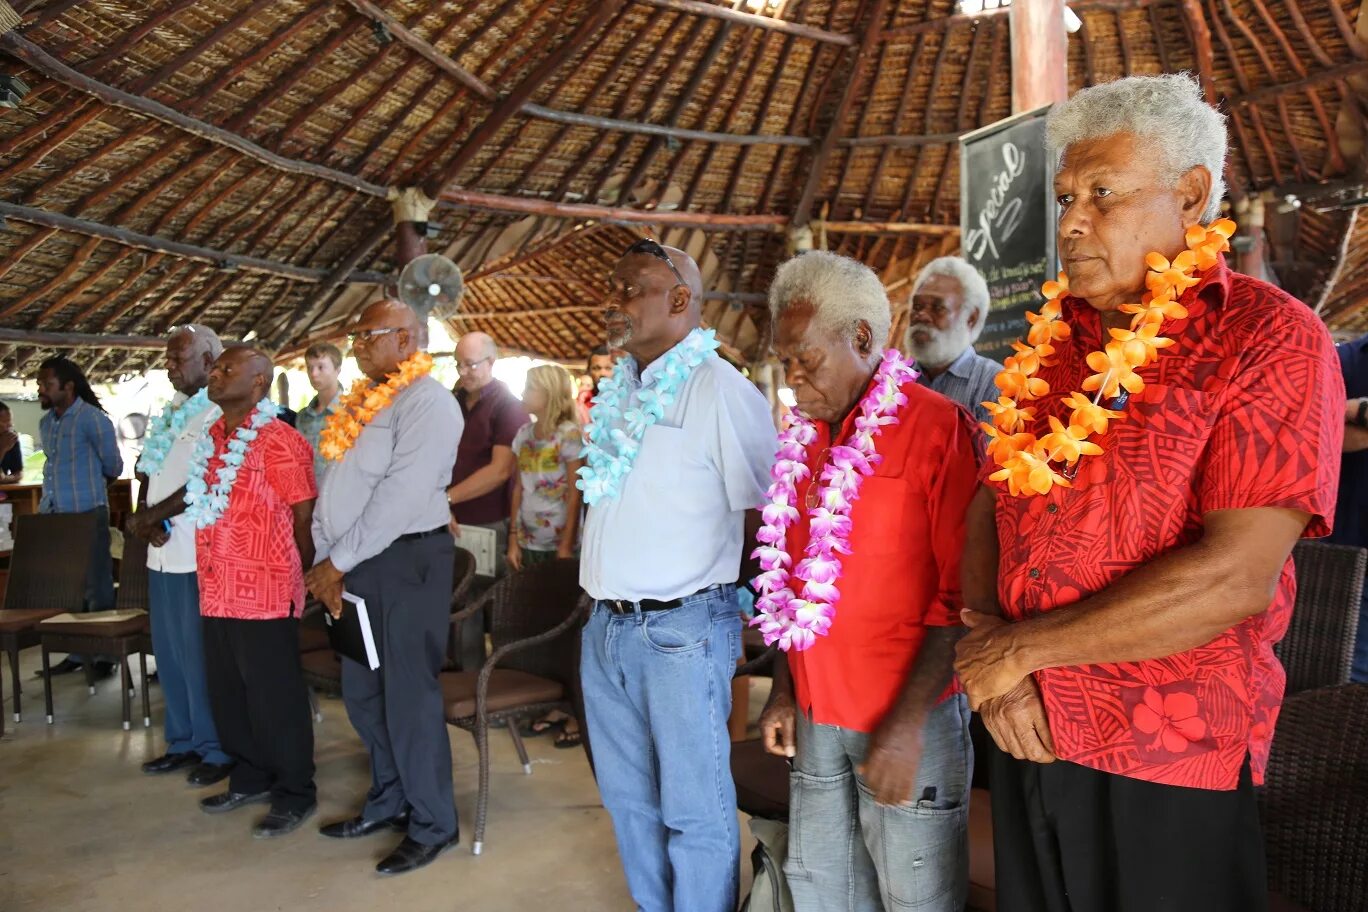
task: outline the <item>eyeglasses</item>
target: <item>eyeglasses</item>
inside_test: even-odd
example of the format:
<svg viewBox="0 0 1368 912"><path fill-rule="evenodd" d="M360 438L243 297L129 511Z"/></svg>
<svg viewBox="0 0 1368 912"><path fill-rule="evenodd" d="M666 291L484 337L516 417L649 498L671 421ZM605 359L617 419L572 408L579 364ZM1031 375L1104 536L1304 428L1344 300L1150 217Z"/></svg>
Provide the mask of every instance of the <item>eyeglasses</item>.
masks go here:
<svg viewBox="0 0 1368 912"><path fill-rule="evenodd" d="M681 274L672 261L667 251L656 241L648 237L637 241L628 248L623 255L642 254L649 255L661 260L665 263L680 285L687 285Z"/></svg>
<svg viewBox="0 0 1368 912"><path fill-rule="evenodd" d="M360 331L349 335L348 338L350 344L354 347L359 344L370 344L380 337L389 334L398 332L403 329L399 327L389 328L375 329Z"/></svg>
<svg viewBox="0 0 1368 912"><path fill-rule="evenodd" d="M805 505L808 510L813 510L819 505L821 489L823 485L821 481L821 474L825 467L830 456L830 447L822 449L814 465L813 475L805 496Z"/></svg>
<svg viewBox="0 0 1368 912"><path fill-rule="evenodd" d="M474 361L457 361L457 368L459 373L468 373L487 361L495 360L491 357L488 356Z"/></svg>

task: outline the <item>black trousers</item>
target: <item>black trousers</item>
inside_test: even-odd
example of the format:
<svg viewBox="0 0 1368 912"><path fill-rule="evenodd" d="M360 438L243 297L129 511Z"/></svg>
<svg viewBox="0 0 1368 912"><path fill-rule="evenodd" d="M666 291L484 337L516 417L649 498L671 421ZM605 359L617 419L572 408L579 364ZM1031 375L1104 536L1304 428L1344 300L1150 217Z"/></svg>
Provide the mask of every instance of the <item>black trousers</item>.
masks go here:
<svg viewBox="0 0 1368 912"><path fill-rule="evenodd" d="M997 898L999 912L1265 912L1268 892L1262 836L1248 759L1234 791L1217 791L1158 784L1106 773L1064 761L1042 764L1016 760L991 743L991 788Z"/></svg>
<svg viewBox="0 0 1368 912"><path fill-rule="evenodd" d="M457 834L457 820L453 791L451 750L441 687L438 678L447 648L455 545L444 529L443 533L411 541L397 541L347 574L346 589L365 600L381 665L376 671L342 656L342 690L348 716L369 751L372 782L362 814L368 820L386 819L411 808L407 836L424 845L442 844Z"/></svg>
<svg viewBox="0 0 1368 912"><path fill-rule="evenodd" d="M312 718L299 660L298 623L297 619L251 620L204 617L203 636L210 703L221 746L235 763L229 782L231 791L246 793L270 791L274 810L295 811L306 809L315 803Z"/></svg>

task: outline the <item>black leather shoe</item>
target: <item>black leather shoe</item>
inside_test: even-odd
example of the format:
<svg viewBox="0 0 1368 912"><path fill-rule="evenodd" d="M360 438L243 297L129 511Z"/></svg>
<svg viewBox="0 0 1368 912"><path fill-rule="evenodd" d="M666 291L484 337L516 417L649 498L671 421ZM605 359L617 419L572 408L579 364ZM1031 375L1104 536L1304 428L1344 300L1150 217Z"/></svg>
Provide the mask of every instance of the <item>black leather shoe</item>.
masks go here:
<svg viewBox="0 0 1368 912"><path fill-rule="evenodd" d="M201 762L192 769L187 776L187 782L193 787L204 787L220 782L230 774L234 764L218 764Z"/></svg>
<svg viewBox="0 0 1368 912"><path fill-rule="evenodd" d="M406 832L410 815L406 812L395 817L377 820L368 820L361 816L324 825L319 829L319 833L326 837L337 839L347 839L363 837L385 830Z"/></svg>
<svg viewBox="0 0 1368 912"><path fill-rule="evenodd" d="M249 804L266 802L270 800L270 791L264 791L257 793L239 793L229 790L222 793L202 799L199 803L202 811L212 814L224 813Z"/></svg>
<svg viewBox="0 0 1368 912"><path fill-rule="evenodd" d="M423 867L435 860L441 853L459 842L459 831L447 842L435 845L423 845L406 836L393 852L379 863L376 868L377 874L390 875L406 873Z"/></svg>
<svg viewBox="0 0 1368 912"><path fill-rule="evenodd" d="M50 667L50 675L55 676L69 674L83 668L83 663L75 661L69 658L65 658L60 662ZM39 678L43 677L43 670L40 668L34 671L34 676Z"/></svg>
<svg viewBox="0 0 1368 912"><path fill-rule="evenodd" d="M194 752L168 753L145 763L140 767L145 774L160 774L170 772L200 763L200 756Z"/></svg>
<svg viewBox="0 0 1368 912"><path fill-rule="evenodd" d="M294 831L306 820L314 814L318 805L314 803L305 808L297 810L279 810L273 809L264 816L254 827L252 833L253 837L259 839L266 839L282 836Z"/></svg>
<svg viewBox="0 0 1368 912"><path fill-rule="evenodd" d="M115 672L115 663L104 660L95 661L94 668L94 676L95 680L104 680L113 677Z"/></svg>

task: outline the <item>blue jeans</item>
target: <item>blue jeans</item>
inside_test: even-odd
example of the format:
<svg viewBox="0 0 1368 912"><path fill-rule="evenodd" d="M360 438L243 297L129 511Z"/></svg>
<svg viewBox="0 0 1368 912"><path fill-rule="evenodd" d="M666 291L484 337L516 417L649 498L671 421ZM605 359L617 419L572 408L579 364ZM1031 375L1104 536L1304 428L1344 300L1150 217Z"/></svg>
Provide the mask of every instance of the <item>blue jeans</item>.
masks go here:
<svg viewBox="0 0 1368 912"><path fill-rule="evenodd" d="M740 623L734 587L727 585L687 598L681 606L667 611L614 614L602 603L596 603L582 636L581 672L589 733L602 801L611 814L630 892L642 912L733 912L739 886L739 832L727 726L731 705L731 678L741 652Z"/></svg>
<svg viewBox="0 0 1368 912"><path fill-rule="evenodd" d="M923 751L910 803L893 806L879 805L856 770L864 761L870 735L849 729L814 723L799 711L796 726L796 755L791 773L789 852L784 868L796 912L874 912L911 908L939 912L957 912L965 906L968 884L967 824L972 750L968 733L969 712L964 695L955 695L930 711L923 729Z"/></svg>
<svg viewBox="0 0 1368 912"><path fill-rule="evenodd" d="M167 573L149 570L148 579L153 648L165 707L164 730L168 753L197 752L205 763L226 764L231 761L219 744L209 699L196 573Z"/></svg>

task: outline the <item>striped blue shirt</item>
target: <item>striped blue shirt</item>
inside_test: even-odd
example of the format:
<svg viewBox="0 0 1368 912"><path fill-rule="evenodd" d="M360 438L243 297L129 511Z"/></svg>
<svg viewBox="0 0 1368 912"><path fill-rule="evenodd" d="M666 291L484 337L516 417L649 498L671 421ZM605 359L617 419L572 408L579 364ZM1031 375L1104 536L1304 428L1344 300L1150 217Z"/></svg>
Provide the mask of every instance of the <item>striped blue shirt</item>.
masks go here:
<svg viewBox="0 0 1368 912"><path fill-rule="evenodd" d="M60 417L54 408L46 412L40 420L40 442L46 457L43 472L43 488L39 511L44 513L70 513L87 512L107 504L107 480L122 475L123 463L112 422L104 412L78 398Z"/></svg>

